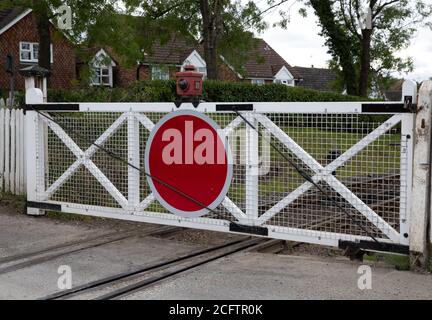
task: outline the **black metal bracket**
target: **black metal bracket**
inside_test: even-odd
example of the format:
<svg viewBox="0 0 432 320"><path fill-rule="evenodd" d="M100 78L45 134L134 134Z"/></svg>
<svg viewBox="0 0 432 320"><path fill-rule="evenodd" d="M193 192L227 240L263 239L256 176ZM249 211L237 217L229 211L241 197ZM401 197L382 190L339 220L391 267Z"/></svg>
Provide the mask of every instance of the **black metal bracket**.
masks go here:
<svg viewBox="0 0 432 320"><path fill-rule="evenodd" d="M26 201L26 208L34 208L46 210L58 211L62 211L62 209L61 205L56 204L52 204L48 203L31 201Z"/></svg>
<svg viewBox="0 0 432 320"><path fill-rule="evenodd" d="M235 223L231 223L230 226L230 231L235 232L250 234L258 235L263 236L268 236L268 228L264 227L252 226L243 225Z"/></svg>
<svg viewBox="0 0 432 320"><path fill-rule="evenodd" d="M79 104L72 104L74 103L68 104L69 103L61 104L53 104L49 103L51 104L25 104L23 107L24 111L80 111Z"/></svg>
<svg viewBox="0 0 432 320"><path fill-rule="evenodd" d="M183 103L193 103L191 104L195 107L193 108L198 108L198 107L200 104L201 103L198 97L190 98L179 97L181 98L177 99L176 99L174 103L177 108L180 108Z"/></svg>
<svg viewBox="0 0 432 320"><path fill-rule="evenodd" d="M253 111L253 104L217 104L216 107L216 111L235 111L233 110L240 111Z"/></svg>
<svg viewBox="0 0 432 320"><path fill-rule="evenodd" d="M413 104L413 97L411 96L404 96L404 104L406 109L412 111L410 112L416 113L417 111L417 105L415 104Z"/></svg>
<svg viewBox="0 0 432 320"><path fill-rule="evenodd" d="M402 254L407 255L409 254L409 246L397 244L377 242L373 241L360 240L359 242L355 242L339 240L339 248L341 249L355 251L373 251L386 252Z"/></svg>
<svg viewBox="0 0 432 320"><path fill-rule="evenodd" d="M362 111L363 113L367 112L376 113L413 113L417 112L417 106L416 104L412 104L412 96L411 98L410 96L411 100L408 100L403 103L363 103L362 106Z"/></svg>

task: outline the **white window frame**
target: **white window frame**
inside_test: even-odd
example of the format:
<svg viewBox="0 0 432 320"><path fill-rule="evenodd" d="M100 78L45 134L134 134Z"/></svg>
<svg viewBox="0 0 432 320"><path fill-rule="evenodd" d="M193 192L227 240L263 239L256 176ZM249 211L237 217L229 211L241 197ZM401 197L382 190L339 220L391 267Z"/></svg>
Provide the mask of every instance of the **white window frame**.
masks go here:
<svg viewBox="0 0 432 320"><path fill-rule="evenodd" d="M90 80L90 86L100 86L113 87L113 69L116 65L112 59L102 48L95 56L91 62L90 66L92 73ZM106 58L110 58L110 63L106 63ZM108 79L108 81L103 81L104 77ZM107 74L103 75L104 71L108 72Z"/></svg>
<svg viewBox="0 0 432 320"><path fill-rule="evenodd" d="M37 50L39 55L39 44L40 43L34 42L23 41L19 42L19 54L20 62L25 63L38 63L38 56L35 56L35 46L38 46ZM21 54L25 51L30 53L30 59L23 59ZM50 63L53 63L53 46L51 43L50 48ZM29 49L23 49L23 44L27 44L29 45Z"/></svg>
<svg viewBox="0 0 432 320"><path fill-rule="evenodd" d="M112 72L108 66L96 66L98 67L93 67L93 71L92 69L93 75L91 81L92 81L92 85L97 86L107 86L112 87ZM103 81L104 77L108 79L107 83ZM107 74L103 75L103 71L107 71Z"/></svg>
<svg viewBox="0 0 432 320"><path fill-rule="evenodd" d="M265 79L259 78L253 78L252 80L251 78L251 83L255 85L265 85Z"/></svg>
<svg viewBox="0 0 432 320"><path fill-rule="evenodd" d="M169 66L159 65L152 65L151 72L151 79L154 80L169 80L170 78ZM156 76L157 74L157 78Z"/></svg>
<svg viewBox="0 0 432 320"><path fill-rule="evenodd" d="M288 86L294 86L294 80L292 79L276 79L275 78L274 83L281 84Z"/></svg>

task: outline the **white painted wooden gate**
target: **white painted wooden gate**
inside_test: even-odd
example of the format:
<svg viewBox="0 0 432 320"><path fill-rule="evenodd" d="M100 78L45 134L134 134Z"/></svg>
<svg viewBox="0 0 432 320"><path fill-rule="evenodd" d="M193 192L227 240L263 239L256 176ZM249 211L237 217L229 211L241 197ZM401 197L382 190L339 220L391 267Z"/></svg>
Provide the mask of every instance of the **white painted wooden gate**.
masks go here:
<svg viewBox="0 0 432 320"><path fill-rule="evenodd" d="M145 175L132 167L143 167L145 143L156 122L166 114L177 109L173 103L89 103L63 104L41 103L37 100L26 107L27 193L28 214L40 214L45 210L58 210L64 212L219 231L247 233L274 238L336 246L342 246L347 243L359 243L373 249L405 252L409 243L409 227L414 114L403 103L364 103L358 102L316 103L201 103L196 109L190 104L183 104L180 108L204 112L220 125L229 139L234 157L234 173L230 191L216 212L200 218L181 218L166 211L155 199L146 182Z"/></svg>

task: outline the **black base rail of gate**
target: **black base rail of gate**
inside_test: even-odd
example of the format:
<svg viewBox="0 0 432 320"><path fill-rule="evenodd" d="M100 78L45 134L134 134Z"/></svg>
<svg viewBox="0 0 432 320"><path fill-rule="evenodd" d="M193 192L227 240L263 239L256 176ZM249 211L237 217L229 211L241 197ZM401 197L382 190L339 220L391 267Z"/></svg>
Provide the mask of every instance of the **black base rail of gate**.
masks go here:
<svg viewBox="0 0 432 320"><path fill-rule="evenodd" d="M409 255L409 246L405 245L388 243L380 242L378 243L374 241L361 240L357 242L348 241L340 240L339 243L339 248L345 250L352 253L351 255L355 256L365 252L366 251L370 251L387 252L406 255Z"/></svg>

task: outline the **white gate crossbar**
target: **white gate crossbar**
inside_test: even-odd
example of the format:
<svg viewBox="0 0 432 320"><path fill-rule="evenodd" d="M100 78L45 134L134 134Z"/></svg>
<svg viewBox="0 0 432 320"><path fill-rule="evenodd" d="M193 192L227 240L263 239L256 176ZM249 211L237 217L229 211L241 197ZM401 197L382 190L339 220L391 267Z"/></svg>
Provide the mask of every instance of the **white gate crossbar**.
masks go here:
<svg viewBox="0 0 432 320"><path fill-rule="evenodd" d="M296 143L281 129L263 114L254 114L255 118L292 152L317 174L312 178L315 183L323 180L371 222L377 228L391 239L396 240L400 237L399 233L362 201L342 183L333 176L332 172L342 165L385 133L403 120L400 115L395 115L389 119L345 152L325 168L318 163L315 159ZM261 216L258 220L262 225L270 219L284 208L297 199L314 185L310 182L306 182L292 192Z"/></svg>
<svg viewBox="0 0 432 320"><path fill-rule="evenodd" d="M82 151L76 143L65 132L58 124L51 120L46 117L40 116L42 121L46 122L51 129L61 140L65 145L77 158L77 159L81 159L82 164L87 168L98 181L110 194L118 203L121 207L126 209L128 204L127 200L121 193L103 173L90 159L86 158L86 153ZM95 149L92 148L90 151Z"/></svg>

